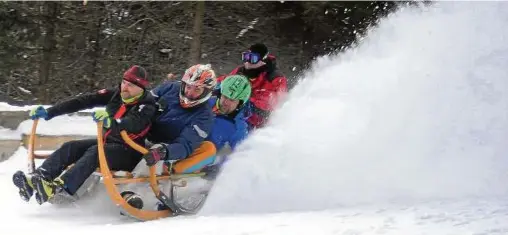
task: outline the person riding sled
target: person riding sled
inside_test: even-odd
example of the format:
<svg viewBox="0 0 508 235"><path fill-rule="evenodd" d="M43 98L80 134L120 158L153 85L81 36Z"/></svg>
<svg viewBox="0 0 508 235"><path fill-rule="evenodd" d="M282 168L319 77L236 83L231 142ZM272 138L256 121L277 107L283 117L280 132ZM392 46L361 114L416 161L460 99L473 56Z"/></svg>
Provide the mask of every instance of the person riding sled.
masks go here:
<svg viewBox="0 0 508 235"><path fill-rule="evenodd" d="M178 81L169 81L158 86L151 91L158 101L161 110L156 119L153 127L148 136L148 140L153 143L148 153L144 157L148 166L154 166L158 161L173 162L171 169L173 173L189 173L198 171L211 160L203 156L215 153L216 150L212 143L204 140L209 136L213 122L213 118L211 110L207 103L212 94L213 89L216 85L216 75L209 64L205 65L197 64L187 69L180 82Z"/></svg>
<svg viewBox="0 0 508 235"><path fill-rule="evenodd" d="M32 119L42 118L49 120L57 116L95 107L105 106L105 110L100 110L93 112L94 122L103 121L105 143L104 148L109 166L113 170L132 171L142 158L142 154L128 146L120 136L120 131L125 130L136 143L144 146L146 136L152 124L152 120L156 111L155 98L146 90L149 85L148 75L145 69L139 66L132 66L125 72L121 84L115 89L102 89L97 92L80 95L57 104L47 109L39 106L31 111L30 115ZM66 142L49 156L33 173L27 174L18 170L13 176L13 183L19 190L22 200L29 201L35 192L39 205L51 199L58 193L64 193L74 195L87 178L99 167L97 139L85 139ZM72 164L75 164L70 169L66 169Z"/></svg>
<svg viewBox="0 0 508 235"><path fill-rule="evenodd" d="M169 80L154 88L151 92L156 98L159 105L159 109L152 128L148 135L148 141L153 144L149 149L149 153L143 156L148 167L152 166L158 163L164 164L172 174L180 174L198 172L204 167L213 162L216 149L213 143L205 140L209 135L213 124L213 115L208 102L216 85L216 74L209 64L198 64L192 66L185 71L181 81ZM139 208L143 206L140 196L129 190L124 190L121 196L134 207Z"/></svg>
<svg viewBox="0 0 508 235"><path fill-rule="evenodd" d="M247 78L241 75L230 75L220 84L220 88L216 90L217 93L208 100L208 108L212 110L213 116L213 125L210 130L210 134L204 139L205 143L212 143L215 150L223 150L228 145L232 150L248 136L247 120L249 116L248 102L251 92L251 87ZM206 172L206 178L211 179L215 177L218 172L220 167L225 161L225 156L220 156L217 160L216 151L197 151L198 159L207 159L201 162L199 166L187 171L178 171L178 173L189 173L201 171ZM143 206L143 202L140 196L131 191L124 192L126 201L133 206L139 209ZM160 209L166 209L163 205L158 203ZM174 166L178 167L179 162L177 161Z"/></svg>
<svg viewBox="0 0 508 235"><path fill-rule="evenodd" d="M211 134L207 139L213 143L220 155L217 155L213 165L207 166L203 171L207 172L207 179L214 179L220 168L227 159L227 152L235 151L237 146L246 139L249 133L248 123L247 121L251 114L249 99L251 95L251 86L249 81L244 75L228 75L218 86L217 95L211 98L209 102L212 107L214 115L214 123ZM229 145L230 151L226 149Z"/></svg>
<svg viewBox="0 0 508 235"><path fill-rule="evenodd" d="M252 110L252 114L248 119L249 129L256 129L264 126L275 108L288 92L287 83L287 79L279 70L276 65L276 58L273 54L269 53L267 46L262 43L257 43L252 45L251 45L247 51L242 52L242 60L243 64L237 67L230 72L229 75L243 75L249 79L252 89L252 93L250 100ZM221 83L228 75L218 76L218 82Z"/></svg>

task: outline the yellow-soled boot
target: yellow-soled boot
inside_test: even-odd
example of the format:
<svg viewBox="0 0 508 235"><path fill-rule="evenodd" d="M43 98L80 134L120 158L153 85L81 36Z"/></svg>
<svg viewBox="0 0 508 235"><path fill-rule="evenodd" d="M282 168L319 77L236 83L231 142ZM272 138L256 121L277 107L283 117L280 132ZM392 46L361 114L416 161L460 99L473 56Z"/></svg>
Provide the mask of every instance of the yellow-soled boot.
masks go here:
<svg viewBox="0 0 508 235"><path fill-rule="evenodd" d="M32 183L34 187L36 190L36 199L39 204L43 204L49 200L61 189L63 185L63 181L61 179L57 178L57 179L53 181L49 181L40 176L36 176L32 177Z"/></svg>
<svg viewBox="0 0 508 235"><path fill-rule="evenodd" d="M19 189L19 194L20 196L23 200L28 202L32 196L34 192L34 187L31 180L32 176L31 174L25 175L25 173L21 171L17 171L13 176L13 182L15 186Z"/></svg>

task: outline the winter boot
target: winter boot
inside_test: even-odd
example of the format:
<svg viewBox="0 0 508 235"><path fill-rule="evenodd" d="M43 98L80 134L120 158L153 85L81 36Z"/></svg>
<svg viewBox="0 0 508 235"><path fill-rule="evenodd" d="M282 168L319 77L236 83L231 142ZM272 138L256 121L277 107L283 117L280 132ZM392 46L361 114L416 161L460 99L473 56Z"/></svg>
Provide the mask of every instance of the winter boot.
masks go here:
<svg viewBox="0 0 508 235"><path fill-rule="evenodd" d="M26 175L22 171L19 171L15 172L12 179L14 184L19 190L19 194L20 196L23 200L28 202L32 196L34 192L34 187L32 183L31 179L33 176L32 174Z"/></svg>
<svg viewBox="0 0 508 235"><path fill-rule="evenodd" d="M64 186L64 182L61 178L57 178L52 182L57 185L57 189L54 194L49 200L48 198L48 202L52 204L66 204L76 202L79 198L75 195L77 194L72 195L68 193ZM36 196L38 195L37 193Z"/></svg>
<svg viewBox="0 0 508 235"><path fill-rule="evenodd" d="M131 191L125 191L121 193L121 195L128 204L133 207L138 209L142 209L144 205L144 204L140 196L135 193Z"/></svg>
<svg viewBox="0 0 508 235"><path fill-rule="evenodd" d="M36 195L37 203L42 204L46 202L52 198L56 193L61 191L63 188L64 182L59 178L55 179L54 181L50 181L42 177L42 176L37 175L31 178L31 180L33 185L37 192Z"/></svg>

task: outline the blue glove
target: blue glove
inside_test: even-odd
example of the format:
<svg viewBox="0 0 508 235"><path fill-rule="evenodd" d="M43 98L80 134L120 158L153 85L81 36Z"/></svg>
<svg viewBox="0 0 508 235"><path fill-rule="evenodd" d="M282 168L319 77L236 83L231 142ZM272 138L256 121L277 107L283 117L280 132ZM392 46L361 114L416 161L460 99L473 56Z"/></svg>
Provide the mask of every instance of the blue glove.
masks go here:
<svg viewBox="0 0 508 235"><path fill-rule="evenodd" d="M99 111L94 111L92 115L93 115L93 120L96 122L103 121L103 127L108 128L112 127L111 126L111 119L109 116L108 112L104 110L97 110Z"/></svg>
<svg viewBox="0 0 508 235"><path fill-rule="evenodd" d="M41 118L45 118L43 119L48 120L48 114L46 109L42 106L38 106L30 111L29 115L31 118L33 120Z"/></svg>
<svg viewBox="0 0 508 235"><path fill-rule="evenodd" d="M145 159L147 166L152 166L156 164L157 162L166 158L167 150L164 144L156 144L152 146L147 154L142 157Z"/></svg>

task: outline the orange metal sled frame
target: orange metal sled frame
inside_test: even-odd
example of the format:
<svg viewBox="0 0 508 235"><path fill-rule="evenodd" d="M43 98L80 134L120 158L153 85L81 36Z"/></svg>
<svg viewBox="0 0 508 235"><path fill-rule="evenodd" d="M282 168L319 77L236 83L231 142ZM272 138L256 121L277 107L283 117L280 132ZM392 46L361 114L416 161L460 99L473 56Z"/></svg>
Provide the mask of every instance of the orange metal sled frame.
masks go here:
<svg viewBox="0 0 508 235"><path fill-rule="evenodd" d="M104 186L105 186L109 196L113 201L117 205L130 215L142 221L154 220L157 219L172 216L173 214L171 210L163 210L159 211L151 210L143 210L132 207L126 202L117 189L116 185L121 184L149 182L151 188L157 198L164 194L161 191L158 185L158 180L174 180L205 175L203 173L191 174L176 174L172 175L168 173L157 176L155 166L150 167L150 173L149 177L132 177L132 174L128 173L126 177L115 178L110 170L106 159L102 132L103 126L103 122L97 122L97 139L99 159L99 171L103 179ZM34 150L36 135L36 130L38 122L36 118L33 122L28 148L28 168L29 172L33 172L35 168L35 159L44 159L48 157L47 155L36 155ZM125 131L121 131L122 139L133 148L143 154L149 153L147 149L137 144L129 138L127 133Z"/></svg>

